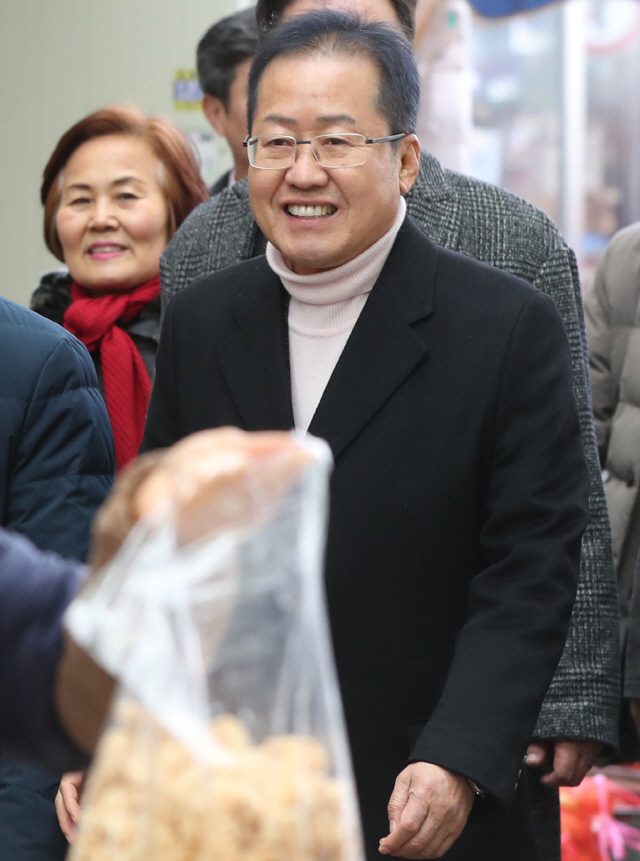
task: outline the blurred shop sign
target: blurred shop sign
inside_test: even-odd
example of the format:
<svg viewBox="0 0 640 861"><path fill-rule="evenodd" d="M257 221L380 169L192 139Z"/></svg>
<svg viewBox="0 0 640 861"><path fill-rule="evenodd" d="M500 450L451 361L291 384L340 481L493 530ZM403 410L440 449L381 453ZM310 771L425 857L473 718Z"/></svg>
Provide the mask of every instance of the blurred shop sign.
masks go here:
<svg viewBox="0 0 640 861"><path fill-rule="evenodd" d="M176 111L189 111L200 110L203 96L198 80L196 71L193 69L179 69L175 71L173 79L173 106Z"/></svg>

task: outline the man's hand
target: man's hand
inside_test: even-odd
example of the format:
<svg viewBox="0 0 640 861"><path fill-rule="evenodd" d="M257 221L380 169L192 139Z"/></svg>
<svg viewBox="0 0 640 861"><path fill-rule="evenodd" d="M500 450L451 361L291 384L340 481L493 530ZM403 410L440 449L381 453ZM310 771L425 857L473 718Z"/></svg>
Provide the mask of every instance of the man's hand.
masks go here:
<svg viewBox="0 0 640 861"><path fill-rule="evenodd" d="M388 806L390 834L380 841L379 851L383 854L389 854L411 859L439 858L449 849L462 832L474 802L475 794L464 777L433 764L418 762L410 765L399 774Z"/></svg>
<svg viewBox="0 0 640 861"><path fill-rule="evenodd" d="M68 842L72 844L79 821L81 812L79 802L82 791L85 772L66 772L61 779L58 791L55 798L55 807L60 827Z"/></svg>
<svg viewBox="0 0 640 861"><path fill-rule="evenodd" d="M529 745L527 752L526 762L529 767L541 767L545 772L541 778L541 783L549 787L572 786L577 786L595 762L602 748L602 743L591 740L552 739L536 741Z"/></svg>

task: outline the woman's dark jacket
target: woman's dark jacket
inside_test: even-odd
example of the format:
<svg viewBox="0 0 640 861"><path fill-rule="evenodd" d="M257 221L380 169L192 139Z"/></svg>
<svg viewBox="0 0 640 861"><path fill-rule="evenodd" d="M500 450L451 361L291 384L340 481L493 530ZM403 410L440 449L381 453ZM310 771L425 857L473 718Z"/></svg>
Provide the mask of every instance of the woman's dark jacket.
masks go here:
<svg viewBox="0 0 640 861"><path fill-rule="evenodd" d="M67 271L54 271L44 275L39 286L32 295L30 306L32 310L62 326L65 312L71 303L71 289L72 279ZM132 339L142 358L151 379L154 378L155 357L159 338L160 320L160 302L159 297L147 305L139 315L129 321L118 324ZM91 353L101 389L103 391L100 355L99 350Z"/></svg>

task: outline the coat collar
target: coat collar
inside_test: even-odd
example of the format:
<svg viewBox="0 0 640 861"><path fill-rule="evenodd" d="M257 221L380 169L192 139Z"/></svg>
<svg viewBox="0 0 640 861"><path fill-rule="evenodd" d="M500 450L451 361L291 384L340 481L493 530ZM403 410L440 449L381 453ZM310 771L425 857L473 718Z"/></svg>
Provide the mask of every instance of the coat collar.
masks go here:
<svg viewBox="0 0 640 861"><path fill-rule="evenodd" d="M414 219L426 235L437 245L454 250L459 248L459 235L461 220L460 204L457 192L451 181L451 172L444 169L434 156L423 152L421 156L419 173L413 186L406 199L407 205L407 214Z"/></svg>
<svg viewBox="0 0 640 861"><path fill-rule="evenodd" d="M427 346L413 331L412 324L432 314L434 278L438 251L407 218L400 230L393 247L326 388L308 431L328 441L336 459L427 354ZM220 360L232 394L248 430L293 428L287 328L287 295L280 281L263 260L256 260L256 283L240 296L236 306L234 334L220 347Z"/></svg>
<svg viewBox="0 0 640 861"><path fill-rule="evenodd" d="M248 180L245 178L219 193L214 199L215 203L210 221L211 237L215 238L215 234L221 225L224 225L225 236L233 237L233 241L223 242L214 242L215 254L215 265L208 271L216 271L236 264L253 256L257 238L260 232L250 207L248 192Z"/></svg>

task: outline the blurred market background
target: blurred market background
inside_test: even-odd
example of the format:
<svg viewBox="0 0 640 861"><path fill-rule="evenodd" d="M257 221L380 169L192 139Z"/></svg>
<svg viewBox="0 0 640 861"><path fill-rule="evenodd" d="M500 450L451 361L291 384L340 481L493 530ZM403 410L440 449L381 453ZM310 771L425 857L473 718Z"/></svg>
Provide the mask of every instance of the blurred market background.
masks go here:
<svg viewBox="0 0 640 861"><path fill-rule="evenodd" d="M640 218L640 6L639 0L568 0L539 6L535 0L475 0L475 9L465 0L419 0L417 51L423 79L420 139L446 166L471 173L515 192L545 210L558 224L578 256L584 288L588 285L599 254L615 230ZM248 4L227 0L75 0L0 0L0 76L2 123L0 142L0 235L4 295L24 304L44 271L60 266L43 248L38 190L44 164L60 134L80 117L101 106L117 102L132 102L147 112L165 115L189 135L200 154L203 173L208 184L231 164L224 140L217 139L201 113L195 69L195 46L206 29L218 19Z"/></svg>

